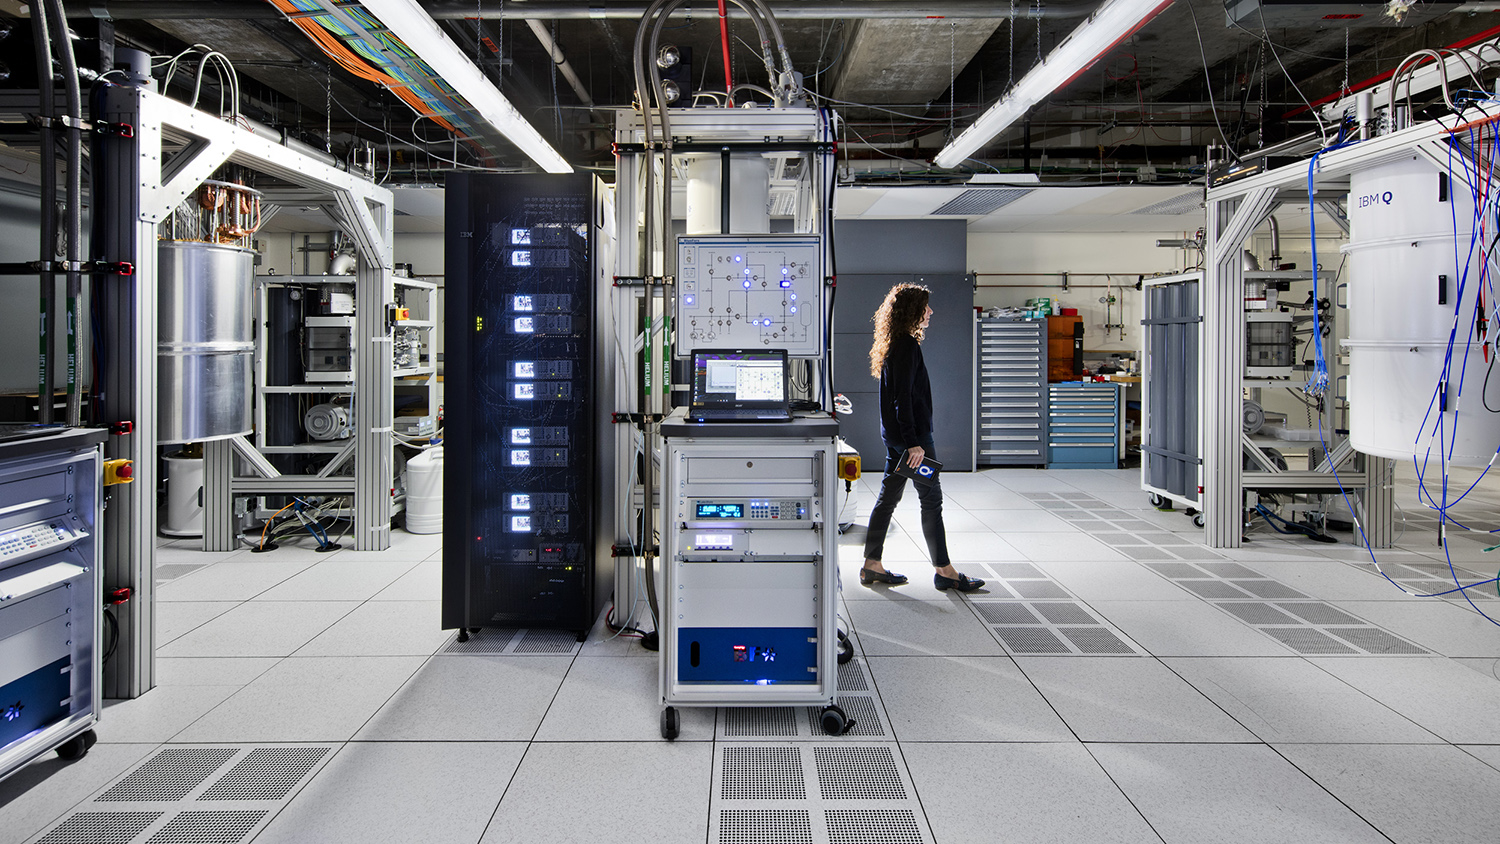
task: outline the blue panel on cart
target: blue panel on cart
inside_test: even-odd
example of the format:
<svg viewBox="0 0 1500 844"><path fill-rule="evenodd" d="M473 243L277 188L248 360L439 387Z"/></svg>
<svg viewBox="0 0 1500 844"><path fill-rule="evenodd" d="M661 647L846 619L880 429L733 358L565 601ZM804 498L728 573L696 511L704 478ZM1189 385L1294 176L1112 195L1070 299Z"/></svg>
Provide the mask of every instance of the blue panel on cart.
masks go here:
<svg viewBox="0 0 1500 844"><path fill-rule="evenodd" d="M817 680L817 628L740 628L688 627L678 630L678 681L686 683L815 684Z"/></svg>
<svg viewBox="0 0 1500 844"><path fill-rule="evenodd" d="M0 751L35 731L61 721L68 717L71 692L70 674L66 672L71 661L67 656L0 687Z"/></svg>

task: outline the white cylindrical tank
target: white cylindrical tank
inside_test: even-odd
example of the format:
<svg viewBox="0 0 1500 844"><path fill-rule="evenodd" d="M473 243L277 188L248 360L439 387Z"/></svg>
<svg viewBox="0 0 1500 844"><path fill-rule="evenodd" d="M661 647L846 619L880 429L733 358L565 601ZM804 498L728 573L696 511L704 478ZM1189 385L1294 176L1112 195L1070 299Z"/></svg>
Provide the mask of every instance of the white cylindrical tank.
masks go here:
<svg viewBox="0 0 1500 844"><path fill-rule="evenodd" d="M443 448L438 447L427 450L406 462L406 531L416 534L434 534L442 532L443 520Z"/></svg>
<svg viewBox="0 0 1500 844"><path fill-rule="evenodd" d="M1452 465L1485 466L1500 447L1500 415L1485 412L1481 395L1487 366L1475 335L1475 306L1481 287L1477 249L1470 249L1475 220L1472 194L1461 175L1449 176L1424 158L1411 157L1351 175L1348 205L1351 227L1350 241L1343 249L1348 255L1349 362L1350 440L1358 451L1377 456L1439 463L1441 459L1436 427L1439 412L1434 397L1453 343L1442 442Z"/></svg>
<svg viewBox="0 0 1500 844"><path fill-rule="evenodd" d="M730 225L727 234L764 234L770 232L770 162L759 155L735 155L730 158ZM690 157L687 165L688 177L686 191L686 233L691 235L722 233L722 159L718 154Z"/></svg>
<svg viewBox="0 0 1500 844"><path fill-rule="evenodd" d="M162 534L183 537L202 536L204 523L203 494L204 463L201 457L188 457L183 451L164 456L167 496L165 519L159 529Z"/></svg>

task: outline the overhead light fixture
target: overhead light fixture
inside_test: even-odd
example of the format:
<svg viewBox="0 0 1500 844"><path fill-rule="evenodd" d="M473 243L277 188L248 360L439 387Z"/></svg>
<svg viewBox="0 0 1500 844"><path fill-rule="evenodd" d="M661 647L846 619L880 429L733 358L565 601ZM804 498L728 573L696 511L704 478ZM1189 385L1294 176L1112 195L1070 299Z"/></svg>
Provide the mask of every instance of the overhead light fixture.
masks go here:
<svg viewBox="0 0 1500 844"><path fill-rule="evenodd" d="M1043 62L1028 73L1000 100L942 149L933 161L939 167L952 168L967 159L1005 129L1025 116L1029 110L1055 91L1065 87L1171 4L1174 0L1107 0L1102 6L1067 37Z"/></svg>
<svg viewBox="0 0 1500 844"><path fill-rule="evenodd" d="M435 74L454 89L476 112L548 173L570 173L574 170L542 137L443 31L426 11L413 0L362 0L363 7L421 58Z"/></svg>

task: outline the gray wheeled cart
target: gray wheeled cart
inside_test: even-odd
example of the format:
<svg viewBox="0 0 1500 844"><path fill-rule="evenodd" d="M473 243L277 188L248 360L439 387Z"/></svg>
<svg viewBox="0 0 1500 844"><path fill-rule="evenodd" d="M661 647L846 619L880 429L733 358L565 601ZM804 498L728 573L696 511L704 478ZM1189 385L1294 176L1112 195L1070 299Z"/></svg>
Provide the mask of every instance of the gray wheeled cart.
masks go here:
<svg viewBox="0 0 1500 844"><path fill-rule="evenodd" d="M662 423L663 442L660 631L660 688L663 738L678 736L677 706L823 706L822 725L829 734L842 734L851 723L836 703L837 516L836 465L838 423L830 418L799 417L784 423L688 423L678 413Z"/></svg>

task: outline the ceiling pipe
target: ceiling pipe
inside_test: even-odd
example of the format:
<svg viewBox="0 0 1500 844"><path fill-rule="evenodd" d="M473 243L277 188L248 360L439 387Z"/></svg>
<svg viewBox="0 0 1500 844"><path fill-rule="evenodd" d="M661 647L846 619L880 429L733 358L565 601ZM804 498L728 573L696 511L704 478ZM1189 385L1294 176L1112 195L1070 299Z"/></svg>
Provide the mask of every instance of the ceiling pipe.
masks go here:
<svg viewBox="0 0 1500 844"><path fill-rule="evenodd" d="M1006 19L1011 11L992 0L914 0L898 3L876 0L770 0L770 8L778 20L881 19ZM649 2L613 2L600 6L597 0L521 0L493 8L477 8L468 0L430 0L420 3L435 20L488 19L595 20L601 19L640 20ZM100 1L87 4L69 4L69 17L106 17L119 20L182 19L283 19L282 13L272 5L258 0L225 0L208 4L197 0L133 0L129 2ZM1018 3L1015 11L1018 18L1080 18L1092 13L1098 4L1086 2L1034 9Z"/></svg>
<svg viewBox="0 0 1500 844"><path fill-rule="evenodd" d="M549 55L559 71L570 85L584 106L594 108L594 103L587 89L567 60L561 49L552 38L547 28L539 19L527 19L526 23Z"/></svg>

